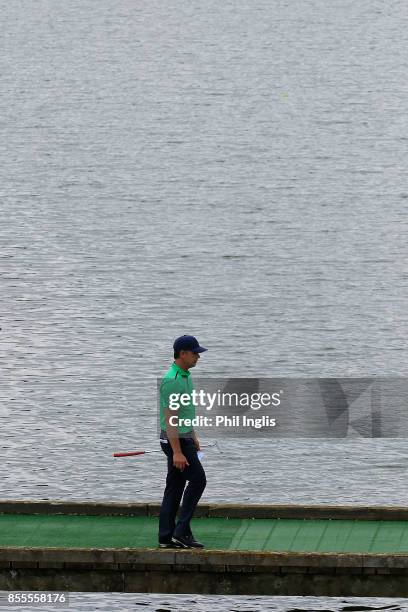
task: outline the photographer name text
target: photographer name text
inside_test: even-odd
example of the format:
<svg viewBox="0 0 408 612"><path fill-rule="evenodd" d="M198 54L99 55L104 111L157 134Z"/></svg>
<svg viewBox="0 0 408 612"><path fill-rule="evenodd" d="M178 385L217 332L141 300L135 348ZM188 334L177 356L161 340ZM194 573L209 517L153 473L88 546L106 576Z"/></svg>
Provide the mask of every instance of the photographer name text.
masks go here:
<svg viewBox="0 0 408 612"><path fill-rule="evenodd" d="M193 418L181 418L176 415L172 415L169 420L171 426L204 427L229 427L233 428L244 427L250 427L258 429L268 427L276 427L276 419L265 415L261 417L251 417L244 415L235 415L230 417L219 415L214 418L212 417L200 415Z"/></svg>

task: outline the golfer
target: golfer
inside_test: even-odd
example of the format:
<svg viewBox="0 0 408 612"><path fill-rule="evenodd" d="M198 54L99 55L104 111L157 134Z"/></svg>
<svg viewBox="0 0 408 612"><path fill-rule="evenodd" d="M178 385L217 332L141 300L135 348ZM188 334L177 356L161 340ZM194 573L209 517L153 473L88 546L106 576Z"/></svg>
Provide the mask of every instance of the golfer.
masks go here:
<svg viewBox="0 0 408 612"><path fill-rule="evenodd" d="M159 548L203 548L203 544L195 540L190 527L192 516L206 486L206 475L197 454L200 449L200 444L191 425L182 423L184 419L192 419L195 415L195 407L192 400L188 401L188 396L193 390L192 380L189 370L196 365L201 353L208 349L200 346L195 336L185 335L176 339L174 343L174 361L162 379L160 387L160 422L161 430L160 439L161 447L167 458L167 472L166 485L160 512L159 525ZM187 394L183 402L179 402L178 408L174 409L174 397ZM176 516L183 496L177 523Z"/></svg>

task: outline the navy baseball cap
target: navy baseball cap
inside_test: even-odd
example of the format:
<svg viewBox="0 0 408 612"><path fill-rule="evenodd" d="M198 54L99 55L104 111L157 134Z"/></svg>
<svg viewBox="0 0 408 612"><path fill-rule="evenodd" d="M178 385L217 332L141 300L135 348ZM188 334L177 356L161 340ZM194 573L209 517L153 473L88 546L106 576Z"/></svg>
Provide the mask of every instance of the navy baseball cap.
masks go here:
<svg viewBox="0 0 408 612"><path fill-rule="evenodd" d="M175 351L184 350L190 350L195 353L199 353L209 350L201 346L200 347L198 340L194 336L188 335L184 335L177 338L174 342L173 347Z"/></svg>

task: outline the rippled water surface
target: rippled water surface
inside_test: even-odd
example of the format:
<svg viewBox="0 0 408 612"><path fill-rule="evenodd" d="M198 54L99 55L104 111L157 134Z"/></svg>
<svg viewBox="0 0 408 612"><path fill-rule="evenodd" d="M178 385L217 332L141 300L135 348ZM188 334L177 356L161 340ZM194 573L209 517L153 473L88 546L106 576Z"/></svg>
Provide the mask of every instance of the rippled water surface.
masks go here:
<svg viewBox="0 0 408 612"><path fill-rule="evenodd" d="M318 0L234 1L82 0L1 2L0 95L0 266L1 466L2 498L129 500L159 500L164 478L165 460L159 453L136 459L112 460L113 450L156 447L156 378L168 368L174 336L193 332L208 349L195 371L204 376L403 376L407 374L407 149L408 139L406 69L408 10L405 2ZM204 458L209 482L203 500L291 503L407 504L408 451L404 440L264 440L225 441L222 454L210 448ZM352 600L95 594L74 596L77 610L324 610L346 610L349 604L404 610L401 600Z"/></svg>

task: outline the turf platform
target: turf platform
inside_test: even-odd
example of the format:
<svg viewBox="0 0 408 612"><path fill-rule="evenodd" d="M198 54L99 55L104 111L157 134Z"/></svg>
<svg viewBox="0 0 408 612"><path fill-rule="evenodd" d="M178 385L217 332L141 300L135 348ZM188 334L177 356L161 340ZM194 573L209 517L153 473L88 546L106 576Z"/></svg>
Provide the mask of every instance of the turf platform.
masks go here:
<svg viewBox="0 0 408 612"><path fill-rule="evenodd" d="M192 521L192 528L197 539L203 542L207 549L235 551L341 552L362 553L408 553L408 521L398 520L284 519L206 518L197 518ZM0 547L127 548L157 548L158 518L148 516L117 516L0 514Z"/></svg>

